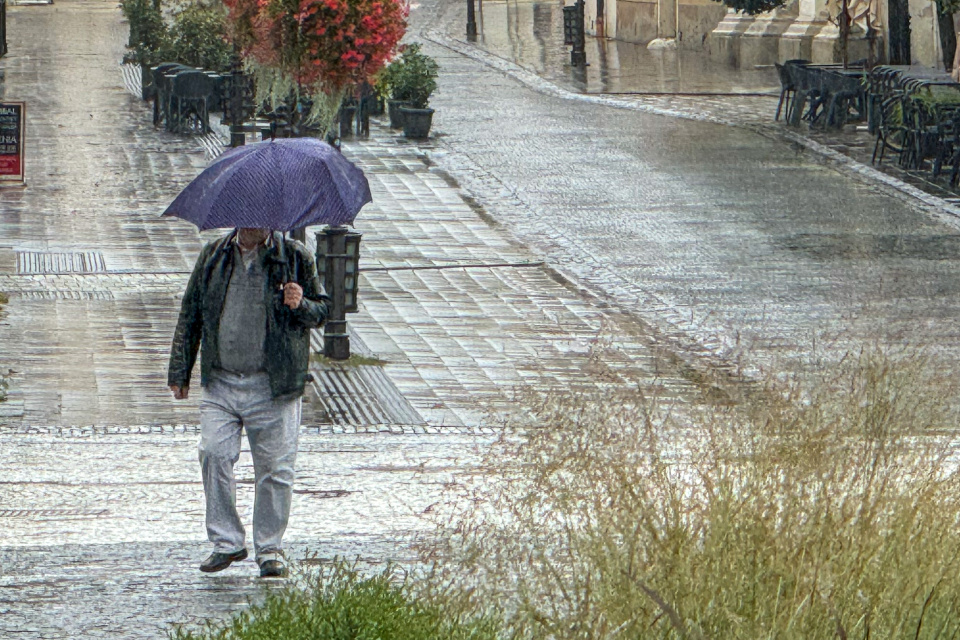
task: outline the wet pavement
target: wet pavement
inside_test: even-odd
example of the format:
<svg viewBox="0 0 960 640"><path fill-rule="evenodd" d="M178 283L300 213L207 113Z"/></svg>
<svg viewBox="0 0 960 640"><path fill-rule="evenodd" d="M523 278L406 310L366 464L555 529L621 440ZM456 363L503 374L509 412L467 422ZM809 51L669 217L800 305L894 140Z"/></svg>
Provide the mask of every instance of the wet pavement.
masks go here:
<svg viewBox="0 0 960 640"><path fill-rule="evenodd" d="M585 99L481 56L460 54L461 3L422 3L420 21L444 72L433 103L439 138L432 159L453 175L504 226L579 284L622 310L643 319L691 352L719 355L724 363L755 373L815 365L867 344L928 346L947 371L955 370L958 352L958 262L950 248L958 242L957 219L891 189L857 168L839 171L822 156L739 127L655 115L618 103Z"/></svg>
<svg viewBox="0 0 960 640"><path fill-rule="evenodd" d="M348 141L344 152L369 175L374 199L357 220L362 243L361 312L350 317L355 350L368 358L359 364L314 363L317 380L306 412L293 517L287 539L294 558L360 555L371 562L411 561L410 538L430 525L422 518L458 473L472 472L498 425L527 426L529 405L537 393L598 391L635 383L678 405L697 401L725 371L793 368L831 360L862 343L930 345L948 372L957 356L960 236L952 220L856 172L837 170L810 153L740 127L717 125L710 109L748 116L771 97L726 97L642 96L680 110L680 119L632 109L641 98L590 95L591 102L530 72L532 79L499 67L486 49L457 50L463 5L429 0L413 10L414 31L429 28L427 48L442 66L433 140L414 145L375 122L370 140ZM8 400L0 403L0 455L12 463L0 469L0 636L51 638L158 638L170 624L227 615L263 592L250 561L212 578L194 570L204 551L194 402L173 403L164 385L167 351L187 273L204 239L190 225L156 215L223 145L215 137L185 138L154 130L128 69L118 66L127 32L112 2L63 0L52 6L11 8L5 97L28 100L28 190L0 192L0 289L11 297L0 314L0 367L11 383ZM252 470L245 450L238 470L241 513L250 513ZM496 9L485 5L487 39ZM675 74L662 76L665 87L680 87Z"/></svg>
<svg viewBox="0 0 960 640"><path fill-rule="evenodd" d="M689 48L651 49L646 45L589 36L585 38L586 68L570 66L570 47L563 44L563 2L522 2L485 0L477 13L478 35L476 44L488 52L517 64L562 86L586 93L638 94L688 94L715 95L738 94L779 94L779 82L773 65L759 69L737 70L711 59L698 50ZM462 35L455 25L465 25L465 3L461 2L448 10L453 34Z"/></svg>
<svg viewBox="0 0 960 640"><path fill-rule="evenodd" d="M28 189L0 191L0 290L11 298L0 312L0 368L11 387L0 405L0 456L10 462L0 470L0 636L40 638L158 638L170 625L226 616L263 592L251 561L212 577L195 571L206 550L196 449L196 401L173 403L165 386L167 353L186 276L204 240L188 223L157 217L167 203L223 146L215 137L186 138L153 129L148 105L135 98L132 70L118 66L127 32L114 3L91 0L64 0L50 6L12 8L9 13L11 54L0 62L6 73L6 98L28 101ZM448 173L433 165L422 148L375 123L371 139L346 143L345 152L369 173L374 200L357 222L364 233L360 312L351 318L354 348L376 364L313 365L317 378L305 412L293 513L286 540L294 559L362 556L367 562L412 561L411 538L430 526L423 516L457 474L472 472L498 425L526 426L527 408L538 392L594 390L639 383L672 402L695 402L709 385L661 344L646 325L573 286L471 200ZM240 509L250 516L252 465L245 449L238 468Z"/></svg>

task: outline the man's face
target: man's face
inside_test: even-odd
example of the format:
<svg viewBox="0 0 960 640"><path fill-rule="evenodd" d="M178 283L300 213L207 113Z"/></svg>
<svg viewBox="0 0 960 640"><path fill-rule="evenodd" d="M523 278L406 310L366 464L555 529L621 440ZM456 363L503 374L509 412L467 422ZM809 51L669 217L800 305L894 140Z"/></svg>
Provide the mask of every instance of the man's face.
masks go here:
<svg viewBox="0 0 960 640"><path fill-rule="evenodd" d="M238 240L241 245L245 247L253 247L263 243L270 234L270 230L266 229L250 228L240 228L238 231Z"/></svg>

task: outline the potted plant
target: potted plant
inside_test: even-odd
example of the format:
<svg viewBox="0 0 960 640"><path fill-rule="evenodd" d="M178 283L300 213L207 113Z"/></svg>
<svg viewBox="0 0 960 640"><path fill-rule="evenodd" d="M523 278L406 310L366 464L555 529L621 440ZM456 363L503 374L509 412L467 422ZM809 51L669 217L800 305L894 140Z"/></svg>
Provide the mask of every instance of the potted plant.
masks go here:
<svg viewBox="0 0 960 640"><path fill-rule="evenodd" d="M130 33L127 47L128 52L123 59L123 63L139 65L141 69L142 87L142 97L147 100L153 97L154 90L150 68L159 63L169 54L171 46L170 34L163 17L160 3L153 0L121 0L120 6L124 17L129 21Z"/></svg>
<svg viewBox="0 0 960 640"><path fill-rule="evenodd" d="M172 26L170 30L171 50L174 60L189 66L223 73L229 70L232 48L227 31L226 12L220 4L207 6L198 2L192 2L182 7L174 16Z"/></svg>
<svg viewBox="0 0 960 640"><path fill-rule="evenodd" d="M375 87L377 92L386 103L391 128L397 129L402 127L402 121L399 108L405 104L404 100L397 97L399 93L399 83L402 63L401 59L396 59L389 64L377 75Z"/></svg>
<svg viewBox="0 0 960 640"><path fill-rule="evenodd" d="M358 86L377 74L394 54L405 32L408 9L404 0L222 0L228 11L229 33L240 49L247 69L254 77L257 89L257 101L268 100L274 105L292 95L295 106L309 100L312 106L309 111L294 109L300 124L309 125L321 133L331 130L337 121L342 100L351 87Z"/></svg>
<svg viewBox="0 0 960 640"><path fill-rule="evenodd" d="M401 56L399 72L394 95L407 103L399 108L403 121L404 136L408 138L426 138L429 134L434 110L428 107L429 99L437 87L436 80L438 74L439 66L433 58L420 52L420 46L415 44L407 47Z"/></svg>
<svg viewBox="0 0 960 640"><path fill-rule="evenodd" d="M338 116L339 122L339 130L340 138L348 138L353 136L353 126L358 107L356 99L351 97L346 97L341 104Z"/></svg>

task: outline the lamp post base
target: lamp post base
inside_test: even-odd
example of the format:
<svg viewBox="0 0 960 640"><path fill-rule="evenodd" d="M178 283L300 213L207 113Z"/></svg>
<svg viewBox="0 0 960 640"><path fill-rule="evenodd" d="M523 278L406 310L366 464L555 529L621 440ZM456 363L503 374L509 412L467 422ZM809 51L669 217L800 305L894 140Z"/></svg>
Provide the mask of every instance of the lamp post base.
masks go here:
<svg viewBox="0 0 960 640"><path fill-rule="evenodd" d="M477 36L477 25L475 15L475 0L468 0L467 13L466 34L469 39L475 39Z"/></svg>
<svg viewBox="0 0 960 640"><path fill-rule="evenodd" d="M324 355L328 358L335 360L347 360L350 356L349 334L333 334L324 331Z"/></svg>

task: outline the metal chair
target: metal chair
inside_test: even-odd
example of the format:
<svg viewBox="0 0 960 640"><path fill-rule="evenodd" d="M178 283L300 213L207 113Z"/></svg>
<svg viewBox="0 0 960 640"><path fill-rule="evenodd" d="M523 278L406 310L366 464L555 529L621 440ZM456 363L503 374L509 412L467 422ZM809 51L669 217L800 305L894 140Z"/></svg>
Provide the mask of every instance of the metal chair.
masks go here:
<svg viewBox="0 0 960 640"><path fill-rule="evenodd" d="M151 69L153 76L154 88L155 86L153 109L153 125L157 126L168 117L169 111L170 89L170 77L182 70L192 68L179 63L167 62L156 66Z"/></svg>
<svg viewBox="0 0 960 640"><path fill-rule="evenodd" d="M172 79L170 105L170 111L167 123L167 129L171 131L185 133L197 132L203 134L210 133L208 104L215 91L214 86L215 81L207 72L200 70L184 70L176 74Z"/></svg>
<svg viewBox="0 0 960 640"><path fill-rule="evenodd" d="M898 159L903 154L906 137L906 128L903 123L902 100L903 95L893 94L881 101L877 131L877 138L872 158L872 164L882 164L885 152L889 149L898 155Z"/></svg>
<svg viewBox="0 0 960 640"><path fill-rule="evenodd" d="M781 91L775 117L775 121L779 120L782 108L786 107L786 112L789 113L791 100L795 96L797 88L786 66L778 63L774 63L778 72L781 85Z"/></svg>

